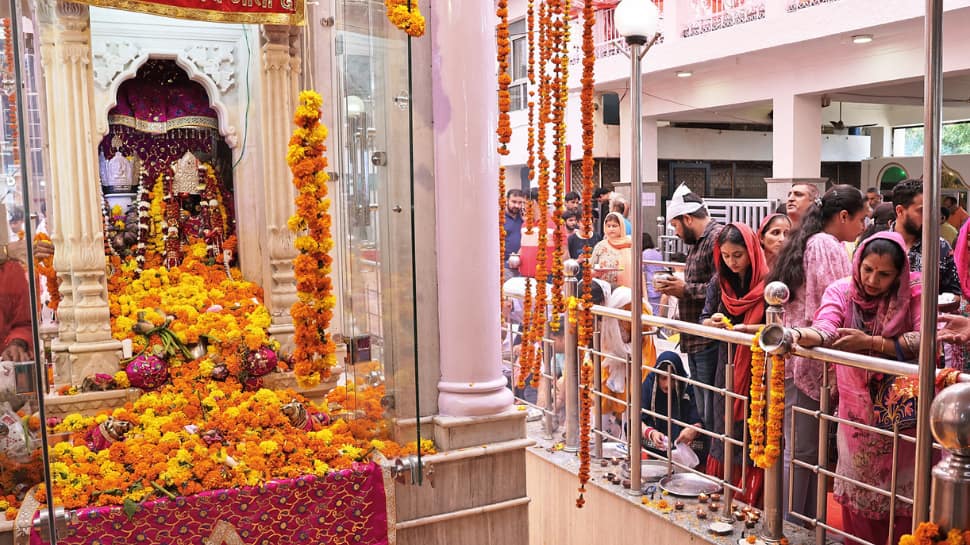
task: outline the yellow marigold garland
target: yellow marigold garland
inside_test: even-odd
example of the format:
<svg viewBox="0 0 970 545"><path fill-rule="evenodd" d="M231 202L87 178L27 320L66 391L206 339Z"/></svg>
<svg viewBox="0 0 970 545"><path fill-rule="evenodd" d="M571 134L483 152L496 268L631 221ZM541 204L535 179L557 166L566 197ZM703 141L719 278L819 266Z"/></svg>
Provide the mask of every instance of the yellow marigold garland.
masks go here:
<svg viewBox="0 0 970 545"><path fill-rule="evenodd" d="M288 222L288 227L298 235L295 244L300 253L294 260L294 270L297 284L298 300L291 308L295 329L294 373L300 386L311 387L328 377L335 362L335 345L328 332L336 300L332 290L331 269L332 259L329 253L333 247L329 209L330 203L326 184L328 180L324 141L328 131L320 122L321 95L313 91L302 91L293 122L297 125L290 140L286 160L294 176L293 182L297 189L296 212Z"/></svg>
<svg viewBox="0 0 970 545"><path fill-rule="evenodd" d="M781 440L783 431L785 362L784 357L773 355L771 373L768 384L765 383L766 357L759 344L761 329L755 334L751 347L752 357L751 361L750 414L748 420L749 434L751 441L749 456L756 466L763 469L772 467L781 453ZM764 415L767 408L767 421Z"/></svg>
<svg viewBox="0 0 970 545"><path fill-rule="evenodd" d="M425 19L418 8L417 0L385 0L386 12L387 16L391 23L408 34L413 37L422 37L425 31Z"/></svg>

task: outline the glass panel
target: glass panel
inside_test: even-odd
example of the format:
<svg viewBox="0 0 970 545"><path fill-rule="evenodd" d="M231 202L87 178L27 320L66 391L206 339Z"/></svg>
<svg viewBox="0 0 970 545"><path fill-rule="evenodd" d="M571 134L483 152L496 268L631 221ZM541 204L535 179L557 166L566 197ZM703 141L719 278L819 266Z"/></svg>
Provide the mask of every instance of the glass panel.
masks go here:
<svg viewBox="0 0 970 545"><path fill-rule="evenodd" d="M341 228L335 235L340 250L343 323L339 325L348 349L346 379L367 388L386 376L386 416L401 419L413 419L417 408L414 399L416 325L414 316L411 209L411 164L408 150L410 97L408 68L410 52L405 34L388 23L383 1L339 1L335 34L336 67L332 88L335 123L330 151L337 176L335 203ZM403 443L416 440L408 430L405 437L396 437Z"/></svg>
<svg viewBox="0 0 970 545"><path fill-rule="evenodd" d="M512 76L514 81L526 78L528 67L528 43L525 37L512 39Z"/></svg>
<svg viewBox="0 0 970 545"><path fill-rule="evenodd" d="M49 324L52 318L44 280L34 269L34 259L41 259L50 268L50 245L45 242L42 249L37 250L38 237L46 236L42 119L35 67L35 35L24 33L24 27L30 28L29 19L22 18L16 2L4 2L0 7L3 29L3 52L0 70L0 86L2 101L2 141L0 145L0 165L3 177L0 215L4 216L0 233L3 254L0 258L0 325L0 337L4 344L0 348L0 472L0 506L6 515L0 518L0 529L12 526L21 505L28 516L17 521L29 526L37 504L36 497L48 475L46 462L47 433L41 424L45 419L44 395L51 385L49 337L41 338L40 320ZM43 522L38 525L43 537L50 538L50 526ZM52 509L42 511L42 521L52 520Z"/></svg>

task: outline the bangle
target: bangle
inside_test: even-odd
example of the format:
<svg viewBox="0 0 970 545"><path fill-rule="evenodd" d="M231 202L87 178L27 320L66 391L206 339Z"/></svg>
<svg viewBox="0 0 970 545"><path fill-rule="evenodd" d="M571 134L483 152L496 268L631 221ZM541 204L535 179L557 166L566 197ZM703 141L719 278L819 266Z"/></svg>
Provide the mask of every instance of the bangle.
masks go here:
<svg viewBox="0 0 970 545"><path fill-rule="evenodd" d="M885 353L885 337L881 337L880 353L883 354Z"/></svg>

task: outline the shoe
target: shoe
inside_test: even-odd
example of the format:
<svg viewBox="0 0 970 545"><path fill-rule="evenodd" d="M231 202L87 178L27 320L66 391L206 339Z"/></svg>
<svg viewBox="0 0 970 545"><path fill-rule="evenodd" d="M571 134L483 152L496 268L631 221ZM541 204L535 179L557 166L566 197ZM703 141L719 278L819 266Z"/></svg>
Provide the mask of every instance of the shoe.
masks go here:
<svg viewBox="0 0 970 545"><path fill-rule="evenodd" d="M527 411L527 422L531 422L540 420L543 416L543 411L536 408L530 407Z"/></svg>

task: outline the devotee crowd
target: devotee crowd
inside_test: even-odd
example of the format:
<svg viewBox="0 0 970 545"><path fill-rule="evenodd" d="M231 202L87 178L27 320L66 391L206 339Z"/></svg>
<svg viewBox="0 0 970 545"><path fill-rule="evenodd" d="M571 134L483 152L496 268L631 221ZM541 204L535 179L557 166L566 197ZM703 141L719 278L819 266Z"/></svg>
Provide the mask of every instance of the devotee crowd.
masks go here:
<svg viewBox="0 0 970 545"><path fill-rule="evenodd" d="M650 235L643 232L641 264L634 260L627 201L607 188L593 193L593 229L584 228L580 221L580 194L567 194L563 230L567 256L592 269L596 304L629 310L635 267L643 267L644 312L719 328L755 334L765 323L764 287L775 280L788 286L791 296L785 307L784 324L801 347L824 347L893 360L915 362L919 354L921 297L938 297L941 324L938 366L955 371L970 371L970 355L965 343L970 335L970 243L968 215L956 197L945 196L941 210L924 210L922 180L902 180L887 195L872 187L865 192L848 185L835 185L822 192L814 184L794 184L780 207L756 225L737 222L724 225L713 218L703 198L681 184L666 206L668 227L687 250L685 255L664 255ZM716 389L729 385L742 394L750 390L752 353L750 347L723 343L699 335L643 335L642 408L694 426L673 425L670 438L666 420L643 416L640 432L645 449L664 454L670 443L691 446L698 456L698 468L720 478L727 462L744 493L737 499L753 505L759 504L764 474L736 449L732 460L724 460L723 442L699 435L697 428L725 433L725 411L730 411L736 439L743 437L748 405L739 401L728 407ZM912 506L898 501L892 518L888 498L873 489L835 478L832 490L816 490L817 476L812 470L797 466L789 477L789 459L816 465L819 447L818 420L795 410L819 411L822 396L828 391L839 418L884 429L897 425L902 433L915 435L915 409L897 422L886 415L884 393L894 377L792 355L785 366L784 498L791 498L790 511L815 518L817 495L831 492L842 509L842 525L847 533L877 544L910 531ZM833 454L837 474L886 491L894 483L898 494L913 497L915 455L912 442L899 442L894 464L893 437L839 424ZM518 256L518 268L506 267L505 294L524 291L522 277L535 275L536 230L528 231L522 217L532 212L535 226L545 222L552 241L555 225L536 195L513 189L507 193L505 257ZM625 400L632 337L629 322L606 318L600 321L600 352L615 357L603 359L603 392ZM503 318L510 324L504 339L510 376L514 376L521 302L508 298ZM939 262L923 260L922 231L924 213L940 214ZM602 429L623 441L630 429L621 403L604 402ZM923 294L921 275L932 266L939 270L939 293ZM648 371L652 368L697 381L713 389L700 388ZM517 391L533 402L535 392ZM831 389L822 388L826 373Z"/></svg>

